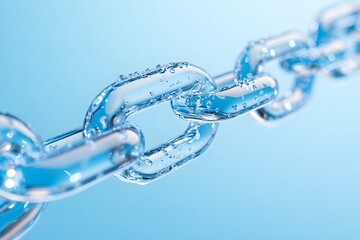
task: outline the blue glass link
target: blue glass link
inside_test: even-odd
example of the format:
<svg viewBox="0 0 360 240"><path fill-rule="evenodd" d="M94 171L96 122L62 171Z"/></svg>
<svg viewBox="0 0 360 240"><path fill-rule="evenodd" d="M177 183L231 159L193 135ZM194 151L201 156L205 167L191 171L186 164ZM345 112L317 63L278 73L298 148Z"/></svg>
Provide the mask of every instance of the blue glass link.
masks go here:
<svg viewBox="0 0 360 240"><path fill-rule="evenodd" d="M358 3L352 2L344 2L339 4L329 7L325 9L320 13L316 23L314 23L312 27L313 37L315 41L316 46L319 46L328 42L329 41L339 37L343 34L347 34L354 30L359 26L360 6Z"/></svg>
<svg viewBox="0 0 360 240"><path fill-rule="evenodd" d="M335 39L340 38L347 40L346 50L344 54L332 59L335 61L324 69L326 74L334 78L340 78L348 75L359 68L360 64L358 56L357 56L360 52L359 46L360 40L358 37L353 37L358 35L360 23L360 6L358 3L350 2L345 2L328 8L323 11L318 18L316 23L312 26L312 34L317 47L328 44Z"/></svg>
<svg viewBox="0 0 360 240"><path fill-rule="evenodd" d="M250 43L244 52L239 57L235 72L236 72L236 81L241 82L245 82L252 81L259 76L266 75L265 65L276 60L280 62L285 59L290 58L294 54L301 50L308 49L312 46L312 41L302 34L297 32L287 32L279 36L256 42ZM293 113L301 108L309 98L312 88L314 77L313 75L305 76L300 76L296 75L294 78L294 83L291 92L277 98L265 107L259 109L250 113L261 122L272 122L283 118Z"/></svg>
<svg viewBox="0 0 360 240"><path fill-rule="evenodd" d="M235 73L232 72L215 78L213 79L217 85L217 90L209 93L190 95L186 98L177 98L172 101L172 106L175 113L179 116L187 120L207 122L216 121L222 121L242 115L252 110L262 107L274 99L277 94L277 84L275 80L269 76L258 76L250 81L235 82Z"/></svg>
<svg viewBox="0 0 360 240"><path fill-rule="evenodd" d="M0 194L6 198L16 201L25 201L40 202L58 199L80 191L110 176L121 167L125 167L134 163L134 161L143 152L143 138L140 130L128 124L124 124L121 129L115 129L111 132L103 135L91 141L76 141L65 144L49 153L42 151L40 155L30 151L31 149L26 145L17 146L15 139L20 139L21 144L36 140L42 150L43 148L39 140L28 139L23 137L24 133L22 133L30 130L17 128L23 123L13 118L5 124L1 125L0 130L0 136L9 136L10 133L12 138L2 139L1 143L7 148L16 149L12 154L13 160L5 162L0 166L0 182L3 183L0 187ZM22 155L22 149L27 149L32 154ZM10 157L8 153L0 155L0 159L4 159ZM69 135L65 135L64 138L69 138ZM61 137L56 139L61 142Z"/></svg>
<svg viewBox="0 0 360 240"><path fill-rule="evenodd" d="M0 114L0 169L6 169L6 175L13 177L15 173L11 166L18 164L27 164L34 163L34 157L38 157L41 156L42 150L42 145L39 139L29 127L14 117L6 114ZM0 198L0 239L10 239L19 238L29 230L37 220L45 206L45 203L16 202ZM12 181L0 180L1 186L12 186L13 182Z"/></svg>
<svg viewBox="0 0 360 240"><path fill-rule="evenodd" d="M211 143L217 130L218 124L207 124L191 123L185 133L175 138L170 140L164 144L149 150L145 154L145 158L141 159L137 163L126 169L119 172L114 176L126 182L131 182L143 185L148 183L160 177L177 168L182 166L189 161L204 152Z"/></svg>
<svg viewBox="0 0 360 240"><path fill-rule="evenodd" d="M44 209L45 204L34 203L24 202L15 202L3 199L0 199L0 239L19 239L28 232L37 221L41 214Z"/></svg>
<svg viewBox="0 0 360 240"><path fill-rule="evenodd" d="M336 79L348 76L349 75L355 71L360 69L360 55L354 55L356 56L351 56L344 59L340 62L336 64L332 64L328 66L326 70L324 72L328 75L335 78Z"/></svg>
<svg viewBox="0 0 360 240"><path fill-rule="evenodd" d="M81 143L83 140L83 129L81 128L77 128L77 129L70 131L60 135L47 140L44 143L44 147L45 151L50 153L55 151L65 146L69 146L73 145L77 143Z"/></svg>
<svg viewBox="0 0 360 240"><path fill-rule="evenodd" d="M285 70L294 72L299 75L303 76L316 74L320 72L328 74L328 70L323 69L325 68L329 69L329 66L338 61L343 59L345 55L347 50L347 46L345 42L339 39L336 39L331 41L326 44L299 52L289 58L283 60L279 63ZM349 65L346 66L349 67Z"/></svg>
<svg viewBox="0 0 360 240"><path fill-rule="evenodd" d="M208 74L199 68L187 63L171 63L167 65L159 65L154 69L149 69L141 73L135 73L128 76L120 76L119 80L105 89L102 93L97 96L89 108L84 125L84 136L91 139L112 130L112 128L121 125L132 114L142 109L176 98L185 98L190 94L194 95L212 91L216 89L216 85ZM208 147L214 136L217 129L217 125L204 123L200 124L194 123L190 123L188 129L182 134L166 142L153 149L146 151L143 156L139 157L138 164L125 170L119 171L116 176L122 179L140 184L144 184L162 176L169 172L173 169L186 163L200 154Z"/></svg>

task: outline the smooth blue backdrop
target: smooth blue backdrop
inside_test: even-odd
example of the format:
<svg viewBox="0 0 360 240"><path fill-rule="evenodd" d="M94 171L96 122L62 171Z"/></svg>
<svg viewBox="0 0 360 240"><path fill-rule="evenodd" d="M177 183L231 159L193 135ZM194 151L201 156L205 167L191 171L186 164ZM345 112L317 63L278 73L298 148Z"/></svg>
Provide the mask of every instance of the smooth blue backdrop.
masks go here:
<svg viewBox="0 0 360 240"><path fill-rule="evenodd" d="M221 124L216 138L207 152L193 162L156 182L143 186L124 183L112 178L82 193L57 202L50 203L39 222L24 239L228 239L285 239L360 239L360 176L359 129L360 73L342 82L334 82L322 77L318 77L314 95L305 109L293 117L273 128L264 127L246 115ZM237 56L249 41L295 29L307 32L318 11L334 1L319 0L287 1L282 0L222 1L82 1L2 1L0 3L0 111L7 111L29 122L45 139L82 125L86 110L95 95L118 76L173 61L188 61L204 68L213 76L232 69ZM138 115L133 119L145 130L147 146L154 145L182 131L186 125L171 112L169 103ZM290 81L279 76L279 83Z"/></svg>

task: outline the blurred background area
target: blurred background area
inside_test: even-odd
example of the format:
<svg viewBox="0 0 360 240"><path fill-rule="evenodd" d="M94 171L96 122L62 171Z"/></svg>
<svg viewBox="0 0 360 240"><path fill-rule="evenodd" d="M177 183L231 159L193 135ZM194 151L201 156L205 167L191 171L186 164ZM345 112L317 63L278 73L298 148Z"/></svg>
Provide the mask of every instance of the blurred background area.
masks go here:
<svg viewBox="0 0 360 240"><path fill-rule="evenodd" d="M359 139L360 72L341 81L334 81L321 76L317 78L314 94L308 105L293 117L271 128L263 126L247 115L222 123L214 142L206 152L193 162L157 181L145 186L124 183L112 178L72 197L50 203L38 223L23 239L248 239L294 239L360 239L360 154L357 150ZM278 0L226 1L107 1L0 1L0 111L14 114L32 125L44 140L82 125L86 111L94 97L121 74L127 74L168 62L187 61L199 66L213 76L233 70L238 55L250 41L279 34L288 30L298 30L307 33L319 10L337 2L325 0L282 1ZM144 130L147 146L153 146L184 131L187 124L172 113L170 103L139 113L132 119ZM279 85L290 80L276 75Z"/></svg>

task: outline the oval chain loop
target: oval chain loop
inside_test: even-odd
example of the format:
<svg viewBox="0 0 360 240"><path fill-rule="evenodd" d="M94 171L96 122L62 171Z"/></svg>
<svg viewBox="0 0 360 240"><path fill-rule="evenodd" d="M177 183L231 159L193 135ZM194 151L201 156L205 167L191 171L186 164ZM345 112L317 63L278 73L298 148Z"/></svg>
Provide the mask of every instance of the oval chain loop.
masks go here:
<svg viewBox="0 0 360 240"><path fill-rule="evenodd" d="M19 201L26 201L39 202L56 200L78 192L113 175L119 168L126 167L134 163L138 156L142 154L143 148L143 138L140 130L126 123L122 128L101 136L91 141L84 141L67 144L50 153L44 154L39 158L41 161L30 164L15 164L10 166L14 173L11 180L6 173L8 170L4 169L0 169L0 182L13 181L13 185L2 185L0 189L0 194L8 199Z"/></svg>
<svg viewBox="0 0 360 240"><path fill-rule="evenodd" d="M250 81L240 82L235 81L235 73L231 72L220 76L214 79L218 90L213 92L193 95L190 95L186 98L177 98L172 101L172 106L175 113L182 118L189 121L212 122L224 121L247 113L252 110L262 107L274 99L277 94L277 84L275 80L269 76L262 76L260 75Z"/></svg>
<svg viewBox="0 0 360 240"><path fill-rule="evenodd" d="M360 5L353 2L346 2L341 4L335 5L326 9L321 13L313 27L312 34L316 44L316 47L320 47L324 45L331 44L332 41L344 41L343 54L338 56L330 55L328 56L333 59L333 63L324 68L324 73L336 79L349 75L360 67L360 57L359 55L360 51L359 47L360 41L359 35L360 17Z"/></svg>
<svg viewBox="0 0 360 240"><path fill-rule="evenodd" d="M17 164L24 164L33 163L35 157L39 157L42 152L42 148L41 141L39 139L28 126L16 118L7 114L0 114L0 166L1 172L5 172L7 179L2 178L0 181L2 187L15 187L16 181L24 181L24 179L16 179L16 174L13 166ZM0 239L11 239L15 237L19 237L32 227L45 207L47 203L40 203L18 202L6 200L1 197L0 200Z"/></svg>
<svg viewBox="0 0 360 240"><path fill-rule="evenodd" d="M240 56L238 60L236 71L236 81L245 83L251 81L259 76L266 75L265 67L268 63L285 59L301 50L308 49L312 46L312 41L302 34L297 32L288 32L278 36L256 42L252 42ZM282 97L276 99L267 106L251 112L252 116L260 122L273 122L281 119L293 113L302 108L310 96L314 79L313 74L308 76L295 76L293 88L289 93Z"/></svg>
<svg viewBox="0 0 360 240"><path fill-rule="evenodd" d="M94 100L89 109L86 118L84 126L84 136L90 138L95 137L112 130L115 126L121 126L128 116L141 110L175 98L185 98L189 95L197 95L215 90L216 86L210 76L205 72L199 68L187 63L171 63L167 65L160 65L156 68L152 70L147 70L141 74L137 73L133 74L128 77L120 77L122 81L116 82L108 87ZM144 155L139 157L137 165L118 172L117 177L125 181L141 184L145 184L160 177L181 166L205 151L213 139L217 130L217 124L200 123L190 122L187 130L182 134L164 143L153 149L147 150Z"/></svg>

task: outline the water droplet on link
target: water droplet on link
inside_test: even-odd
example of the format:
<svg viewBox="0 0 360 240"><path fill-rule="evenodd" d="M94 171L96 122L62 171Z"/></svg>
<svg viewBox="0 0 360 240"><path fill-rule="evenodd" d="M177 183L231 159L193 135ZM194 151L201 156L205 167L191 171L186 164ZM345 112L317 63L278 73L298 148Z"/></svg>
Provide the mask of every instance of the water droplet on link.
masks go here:
<svg viewBox="0 0 360 240"><path fill-rule="evenodd" d="M101 132L99 127L94 127L96 128L92 128L89 132L88 137L95 136L99 134Z"/></svg>
<svg viewBox="0 0 360 240"><path fill-rule="evenodd" d="M120 75L119 78L120 81L123 81L127 79L127 76L125 75Z"/></svg>
<svg viewBox="0 0 360 240"><path fill-rule="evenodd" d="M101 124L104 129L107 128L107 124L108 126L107 121L107 117L106 116L102 116L99 120Z"/></svg>
<svg viewBox="0 0 360 240"><path fill-rule="evenodd" d="M142 74L143 74L143 76L149 75L151 73L151 69L148 68L144 70Z"/></svg>
<svg viewBox="0 0 360 240"><path fill-rule="evenodd" d="M201 99L199 96L196 100L196 106L200 106L201 104Z"/></svg>
<svg viewBox="0 0 360 240"><path fill-rule="evenodd" d="M135 72L133 75L134 78L136 78L140 77L140 73L139 72Z"/></svg>
<svg viewBox="0 0 360 240"><path fill-rule="evenodd" d="M167 67L170 68L175 67L177 64L173 62L169 62L171 63L167 64Z"/></svg>
<svg viewBox="0 0 360 240"><path fill-rule="evenodd" d="M136 176L136 174L131 168L128 172L129 176L134 177Z"/></svg>
<svg viewBox="0 0 360 240"><path fill-rule="evenodd" d="M153 164L153 162L149 159L145 159L145 163L150 166L154 165Z"/></svg>
<svg viewBox="0 0 360 240"><path fill-rule="evenodd" d="M247 103L244 103L243 106L243 108L246 108L247 107Z"/></svg>
<svg viewBox="0 0 360 240"><path fill-rule="evenodd" d="M50 145L49 148L50 151L52 151L56 150L58 146L56 145Z"/></svg>
<svg viewBox="0 0 360 240"><path fill-rule="evenodd" d="M206 106L208 108L210 108L212 105L211 101L207 101Z"/></svg>
<svg viewBox="0 0 360 240"><path fill-rule="evenodd" d="M153 89L149 91L149 94L153 97L155 94Z"/></svg>
<svg viewBox="0 0 360 240"><path fill-rule="evenodd" d="M156 70L160 73L165 73L166 71L166 70L165 66L164 66L160 64L156 66Z"/></svg>
<svg viewBox="0 0 360 240"><path fill-rule="evenodd" d="M188 67L189 65L189 63L187 62L181 62L180 64L179 62L179 66L180 68L184 67Z"/></svg>
<svg viewBox="0 0 360 240"><path fill-rule="evenodd" d="M96 96L96 99L93 101L92 106L94 108L95 108L102 102L103 98L100 94L97 98Z"/></svg>

